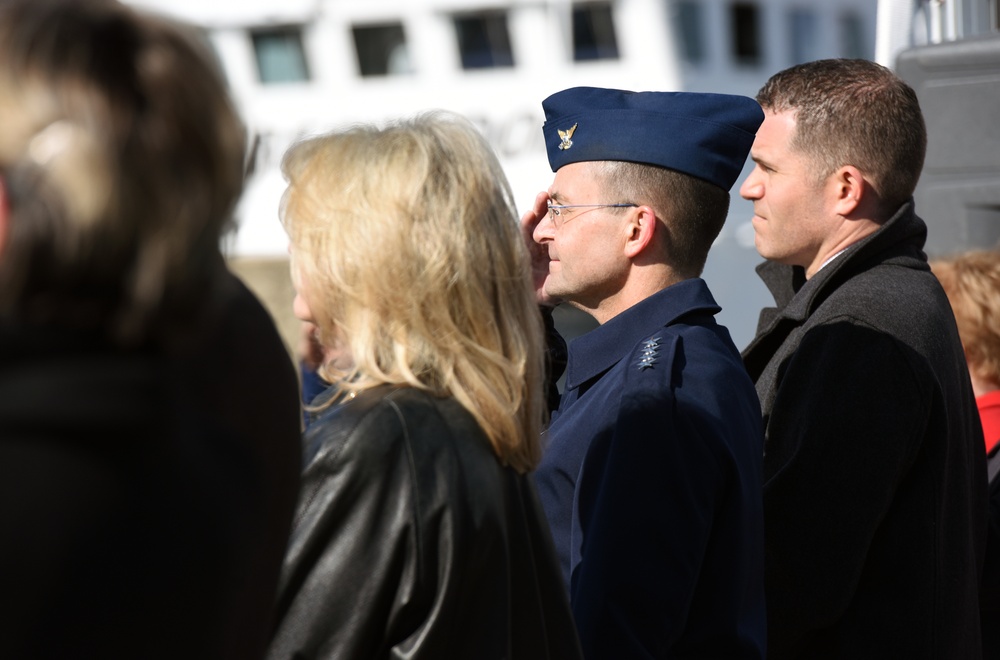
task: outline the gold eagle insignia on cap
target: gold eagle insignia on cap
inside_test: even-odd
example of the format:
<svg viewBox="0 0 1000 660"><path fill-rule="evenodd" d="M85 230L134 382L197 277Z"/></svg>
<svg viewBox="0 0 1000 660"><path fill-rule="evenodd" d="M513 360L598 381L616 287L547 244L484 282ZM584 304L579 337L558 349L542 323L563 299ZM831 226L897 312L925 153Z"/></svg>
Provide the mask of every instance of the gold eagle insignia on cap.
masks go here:
<svg viewBox="0 0 1000 660"><path fill-rule="evenodd" d="M557 132L562 142L557 146L561 150L568 150L574 145L571 139L578 125L578 123L566 130L557 129Z"/></svg>

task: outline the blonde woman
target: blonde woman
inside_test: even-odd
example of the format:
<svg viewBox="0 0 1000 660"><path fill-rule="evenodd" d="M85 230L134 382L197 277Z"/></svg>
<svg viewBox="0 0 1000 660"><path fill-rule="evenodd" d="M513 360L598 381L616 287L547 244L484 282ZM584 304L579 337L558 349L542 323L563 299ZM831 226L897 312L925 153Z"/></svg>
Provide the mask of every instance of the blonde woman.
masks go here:
<svg viewBox="0 0 1000 660"><path fill-rule="evenodd" d="M541 324L509 189L496 157L473 126L458 116L435 112L382 128L362 127L310 139L291 147L282 164L288 183L280 214L290 238L297 316L316 325L327 357L320 371L333 386L316 400L306 441L303 490L280 589L277 626L270 658L575 658L579 651L549 534L528 473L539 461L539 426L543 419Z"/></svg>

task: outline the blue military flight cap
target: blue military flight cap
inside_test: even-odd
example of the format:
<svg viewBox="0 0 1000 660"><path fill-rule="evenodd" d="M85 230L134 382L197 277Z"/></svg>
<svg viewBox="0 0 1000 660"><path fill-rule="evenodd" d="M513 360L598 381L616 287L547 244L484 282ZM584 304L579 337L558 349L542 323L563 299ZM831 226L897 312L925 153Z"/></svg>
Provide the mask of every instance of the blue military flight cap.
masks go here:
<svg viewBox="0 0 1000 660"><path fill-rule="evenodd" d="M675 92L639 92L587 87L577 87L557 92L542 102L546 120L543 130L550 165L553 171L573 162L614 160L650 164L686 173L717 185L728 191L738 178L764 115L757 102L748 97L722 94Z"/></svg>

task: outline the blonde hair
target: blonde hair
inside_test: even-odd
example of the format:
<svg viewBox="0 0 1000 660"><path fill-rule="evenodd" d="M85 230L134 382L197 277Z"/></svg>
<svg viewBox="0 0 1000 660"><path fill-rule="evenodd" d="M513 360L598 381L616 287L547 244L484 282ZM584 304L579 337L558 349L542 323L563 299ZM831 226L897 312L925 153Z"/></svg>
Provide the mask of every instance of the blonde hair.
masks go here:
<svg viewBox="0 0 1000 660"><path fill-rule="evenodd" d="M530 281L528 259L514 211L509 186L493 151L472 124L457 115L437 111L383 127L363 126L308 139L291 147L281 165L288 184L280 213L292 245L293 277L307 283L308 300L323 342L349 350L354 367L343 373L327 365L325 370L342 395L384 384L405 385L456 398L478 421L501 461L523 472L534 468L540 456L539 435L543 419L541 322Z"/></svg>
<svg viewBox="0 0 1000 660"><path fill-rule="evenodd" d="M953 309L966 356L974 375L995 384L1000 385L1000 251L991 250L987 251L973 251L949 258L932 260L931 268L940 281Z"/></svg>
<svg viewBox="0 0 1000 660"><path fill-rule="evenodd" d="M132 10L111 0L7 0L0 5L0 167L10 206L9 234L0 263L0 311L22 319L97 328L119 342L135 343L185 327L186 319L200 310L210 278L220 269L219 238L242 191L245 132L208 43L194 28Z"/></svg>

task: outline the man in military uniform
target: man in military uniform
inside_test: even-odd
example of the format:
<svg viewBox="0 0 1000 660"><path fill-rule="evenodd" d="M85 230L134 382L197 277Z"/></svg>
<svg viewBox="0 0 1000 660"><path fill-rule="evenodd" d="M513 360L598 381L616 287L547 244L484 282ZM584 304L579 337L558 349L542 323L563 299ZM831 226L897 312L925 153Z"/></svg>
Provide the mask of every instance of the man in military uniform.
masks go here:
<svg viewBox="0 0 1000 660"><path fill-rule="evenodd" d="M533 236L533 262L541 302L566 301L593 316L601 325L570 345L565 392L549 426L546 453L537 472L538 489L552 529L585 654L587 658L765 657L762 506L760 490L762 438L759 402L727 330L713 319L719 308L700 275L710 246L726 221L730 188L739 175L763 115L750 98L713 94L636 92L574 87L544 100L546 146L555 181L521 222Z"/></svg>

